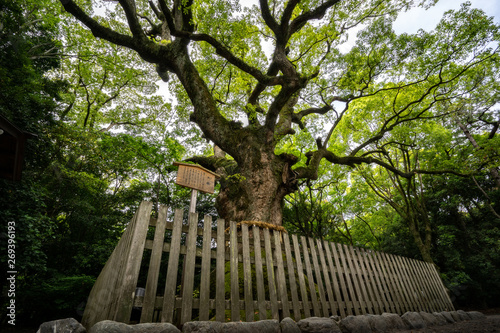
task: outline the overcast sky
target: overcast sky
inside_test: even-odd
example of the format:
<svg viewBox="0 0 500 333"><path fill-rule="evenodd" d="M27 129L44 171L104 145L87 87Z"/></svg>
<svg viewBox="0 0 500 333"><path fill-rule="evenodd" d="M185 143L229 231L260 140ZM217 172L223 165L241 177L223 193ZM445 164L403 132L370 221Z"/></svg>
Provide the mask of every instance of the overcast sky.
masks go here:
<svg viewBox="0 0 500 333"><path fill-rule="evenodd" d="M394 25L394 28L397 33L407 32L408 33L416 33L421 28L427 31L431 30L435 27L442 17L445 11L452 9L460 9L461 3L466 1L448 0L439 0L439 2L434 6L427 10L420 8L415 8L408 12L400 14ZM485 11L488 16L494 16L495 23L500 23L500 0L470 0L473 8L479 8Z"/></svg>
<svg viewBox="0 0 500 333"><path fill-rule="evenodd" d="M466 0L439 0L436 5L427 10L420 8L415 8L408 12L400 14L400 15L394 26L396 32L400 32L415 33L421 28L427 31L432 30L442 17L444 12L451 9L459 9L461 4ZM470 0L472 7L483 9L488 16L495 16L495 23L500 23L500 0ZM240 4L250 6L254 4L258 5L259 0L240 0Z"/></svg>

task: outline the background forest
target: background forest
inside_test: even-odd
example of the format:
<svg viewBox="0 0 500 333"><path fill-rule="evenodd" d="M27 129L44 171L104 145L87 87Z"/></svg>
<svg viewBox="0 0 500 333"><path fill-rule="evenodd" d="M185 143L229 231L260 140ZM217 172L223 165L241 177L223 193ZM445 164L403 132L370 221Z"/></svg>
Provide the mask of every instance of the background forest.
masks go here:
<svg viewBox="0 0 500 333"><path fill-rule="evenodd" d="M140 202L145 199L171 208L188 208L190 191L174 185L175 171L171 163L196 155L213 155L213 147L189 120L185 96L160 93L157 70L129 50L100 40L89 43L93 35L63 10L59 2L48 0L0 0L0 113L19 128L36 136L28 141L22 180L17 182L0 179L0 267L6 267L7 222L14 221L16 225L16 265L18 270L16 291L17 319L19 324L38 326L41 322L61 318L81 316L87 296L96 278ZM487 89L469 94L469 103L442 117L401 126L397 133L402 144L383 156L387 163L404 170L428 166L458 167L464 175L445 173L415 174L414 178L403 178L382 168L368 165L320 165L318 181L305 180L298 184L299 190L285 198L283 224L289 232L382 251L423 260L420 246L427 247L457 308L480 309L500 306L500 136L498 131L500 123L498 68L500 64L496 48L494 62L496 67L478 70L476 74L487 76L490 83ZM215 196L200 195L197 205L198 213L216 215L214 206ZM291 141L279 149L290 151L299 150ZM6 300L2 298L2 325L6 323ZM415 233L420 236L423 244L416 244ZM1 269L0 278L5 281L6 269Z"/></svg>

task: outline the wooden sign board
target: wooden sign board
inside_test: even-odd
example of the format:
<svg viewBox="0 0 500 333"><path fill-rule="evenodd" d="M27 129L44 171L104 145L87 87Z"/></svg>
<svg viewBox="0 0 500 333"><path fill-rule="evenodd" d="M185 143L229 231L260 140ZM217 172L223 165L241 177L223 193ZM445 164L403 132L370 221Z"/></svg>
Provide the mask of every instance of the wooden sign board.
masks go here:
<svg viewBox="0 0 500 333"><path fill-rule="evenodd" d="M176 184L208 193L214 193L215 178L220 178L217 174L198 165L178 162L175 162L172 164L179 167L176 180Z"/></svg>

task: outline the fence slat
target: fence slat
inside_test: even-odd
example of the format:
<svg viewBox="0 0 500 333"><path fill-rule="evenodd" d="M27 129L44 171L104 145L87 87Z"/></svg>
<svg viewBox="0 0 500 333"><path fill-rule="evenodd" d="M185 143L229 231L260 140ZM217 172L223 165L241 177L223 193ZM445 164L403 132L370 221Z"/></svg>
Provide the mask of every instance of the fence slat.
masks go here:
<svg viewBox="0 0 500 333"><path fill-rule="evenodd" d="M326 299L323 283L322 279L321 272L318 261L317 253L315 247L315 243L313 238L309 238L309 243L311 251L312 260L315 274L319 293L320 303L322 307L323 316L325 317L329 317L329 312L328 305Z"/></svg>
<svg viewBox="0 0 500 333"><path fill-rule="evenodd" d="M250 261L250 251L249 238L248 225L246 224L241 225L242 231L242 242L243 262L244 284L244 291L246 322L254 321L254 311L252 289L252 273Z"/></svg>
<svg viewBox="0 0 500 333"><path fill-rule="evenodd" d="M293 258L291 252L290 241L287 233L283 233L283 239L287 264L288 275L290 287L290 291L292 299L293 309L293 313L295 321L299 321L301 318L300 307L297 289L296 275L295 271L295 267L293 262Z"/></svg>
<svg viewBox="0 0 500 333"><path fill-rule="evenodd" d="M431 275L431 279L435 282L434 284L437 290L438 290L438 294L442 296L440 298L442 302L442 306L448 311L453 311L455 310L452 302L449 295L446 291L446 289L443 282L440 277L436 267L432 264L428 263L425 263L428 268L429 274Z"/></svg>
<svg viewBox="0 0 500 333"><path fill-rule="evenodd" d="M211 253L211 247L212 239L211 235L212 225L212 217L205 214L204 221L203 233L202 254L201 279L200 284L200 300L199 321L207 321L209 318L209 310L210 288L210 279Z"/></svg>
<svg viewBox="0 0 500 333"><path fill-rule="evenodd" d="M420 305L417 299L417 294L412 291L417 289L413 281L407 273L407 268L401 258L401 256L393 255L394 261L399 273L398 277L403 285L409 307L415 311L425 311ZM411 272L414 274L417 272Z"/></svg>
<svg viewBox="0 0 500 333"><path fill-rule="evenodd" d="M347 272L341 264L340 255L339 257L339 252L335 243L330 243L331 248L334 259L335 265L337 271L338 277L340 284L343 297L346 311L348 315L353 315L353 306L354 308L353 300L346 286L347 276Z"/></svg>
<svg viewBox="0 0 500 333"><path fill-rule="evenodd" d="M216 320L220 322L225 322L226 317L225 314L225 238L224 231L225 221L222 219L217 219L217 237L216 260Z"/></svg>
<svg viewBox="0 0 500 333"><path fill-rule="evenodd" d="M237 227L236 222L232 221L230 223L230 261L231 283L231 321L240 321L239 295L239 288L238 265L238 248L237 231Z"/></svg>
<svg viewBox="0 0 500 333"><path fill-rule="evenodd" d="M175 303L175 295L177 284L177 278L180 250L181 236L183 215L183 211L179 209L175 210L174 224L172 232L171 245L171 251L169 255L167 272L165 288L162 311L162 322L172 322Z"/></svg>
<svg viewBox="0 0 500 333"><path fill-rule="evenodd" d="M274 265L273 258L273 254L271 245L269 229L263 229L265 245L266 260L266 264L268 279L268 285L271 305L271 309L272 319L276 319L279 320L279 313L276 288L275 279Z"/></svg>
<svg viewBox="0 0 500 333"><path fill-rule="evenodd" d="M423 279L423 284L424 288L422 289L427 304L432 304L431 308L434 308L434 304L439 303L441 299L439 291L436 287L434 282L430 273L430 266L425 263L421 262L417 265L417 270L420 274L422 281Z"/></svg>
<svg viewBox="0 0 500 333"><path fill-rule="evenodd" d="M434 309L435 300L433 299L439 292L434 287L434 283L428 280L427 275L428 273L426 264L422 265L423 262L416 260L409 259L409 263L413 266L413 269L418 277L418 282L420 290L420 297L424 306L424 307L428 308L430 312L436 311L439 309ZM441 304L440 308L442 309L444 304Z"/></svg>
<svg viewBox="0 0 500 333"><path fill-rule="evenodd" d="M364 249L362 249L362 253L364 261L366 268L366 274L370 277L369 279L370 281L374 299L377 305L378 314L382 314L384 311L388 312L390 311L386 305L385 295L384 295L382 282L381 284L378 273L373 265L372 257L370 253Z"/></svg>
<svg viewBox="0 0 500 333"><path fill-rule="evenodd" d="M351 274L356 293L359 300L361 311L362 314L373 313L371 310L371 303L367 295L365 286L362 280L361 273L359 269L355 254L355 250L353 246L344 245L344 247L347 259L351 268Z"/></svg>
<svg viewBox="0 0 500 333"><path fill-rule="evenodd" d="M444 286L434 265L424 262L418 262L419 265L424 273L426 283L426 288L430 297L428 301L430 305L431 303L435 308L437 304L442 304L437 307L447 307L446 300L447 298L449 301L449 296L446 294ZM450 300L449 304L451 309L455 309L454 308Z"/></svg>
<svg viewBox="0 0 500 333"><path fill-rule="evenodd" d="M267 318L267 315L264 285L263 267L262 260L262 251L260 237L260 228L256 226L253 226L254 245L255 261L256 282L257 290L257 297L259 316L259 320L263 320Z"/></svg>
<svg viewBox="0 0 500 333"><path fill-rule="evenodd" d="M289 304L287 287L284 269L283 254L281 246L281 232L274 230L273 234L275 249L276 260L277 270L277 285L280 298L282 306L282 313L283 317L290 317L290 311Z"/></svg>
<svg viewBox="0 0 500 333"><path fill-rule="evenodd" d="M411 270L409 266L407 265L407 261L402 256L397 256L397 259L407 282L407 289L409 294L411 305L416 311L424 311L428 310L423 302L421 297L419 297L419 290L422 288L419 284L417 276L417 272Z"/></svg>
<svg viewBox="0 0 500 333"><path fill-rule="evenodd" d="M434 282L430 276L430 272L435 271L434 265L426 263L422 261L413 260L414 265L420 277L422 286L422 296L424 300L427 304L433 304L440 303L440 308L446 308L445 304L440 302L443 300L440 296L440 292L436 286ZM438 283L442 283L440 277Z"/></svg>
<svg viewBox="0 0 500 333"><path fill-rule="evenodd" d="M137 285L139 274L149 223L151 213L152 203L150 202L142 201L139 207L134 231L131 236L130 242L130 246L127 252L124 272L119 296L117 300L118 305L115 320L122 322L129 321L131 315L135 292Z"/></svg>
<svg viewBox="0 0 500 333"><path fill-rule="evenodd" d="M328 297L328 302L330 310L327 310L328 316L336 314L337 310L337 305L334 300L332 288L332 284L330 282L329 271L326 263L325 256L325 251L322 246L321 240L317 238L316 242L322 271L323 271L323 275Z"/></svg>
<svg viewBox="0 0 500 333"><path fill-rule="evenodd" d="M121 275L119 267L123 267L123 261L127 260L124 255L128 246L128 240L133 228L130 226L135 225L136 213L129 224L129 226L123 234L120 240L107 261L95 283L89 295L82 319L82 325L89 328L98 322L107 319L112 319L114 315L114 308L118 295L116 286L120 283L119 279Z"/></svg>
<svg viewBox="0 0 500 333"><path fill-rule="evenodd" d="M311 297L314 315L318 317L322 316L317 297L317 294L312 271L309 254L309 249L307 243L306 237L301 235L301 240L305 266L309 285L309 294Z"/></svg>
<svg viewBox="0 0 500 333"><path fill-rule="evenodd" d="M137 225L138 216L140 212L139 213L139 209L135 214L133 218L127 227L123 239L123 244L118 255L118 259L116 263L116 282L110 294L112 301L109 305L108 314L109 318L115 320L119 305L119 300L121 299L123 292L122 288L125 271L126 269L133 235L135 232Z"/></svg>
<svg viewBox="0 0 500 333"><path fill-rule="evenodd" d="M378 252L374 251L370 255L374 269L378 272L378 276L380 284L383 287L379 290L384 294L384 299L386 303L386 311L392 313L398 313L401 311L396 307L396 303L394 298L390 280L388 275L384 267L383 261L382 261L381 257Z"/></svg>
<svg viewBox="0 0 500 333"><path fill-rule="evenodd" d="M156 224L154 238L146 284L145 292L140 321L141 323L148 322L152 322L155 302L156 298L159 274L165 233L167 214L167 207L161 205L159 208L158 218Z"/></svg>
<svg viewBox="0 0 500 333"><path fill-rule="evenodd" d="M351 266L350 268L349 257L345 251L344 253L345 247L341 244L337 244L339 256L344 270L348 291L350 295L352 301L352 305L354 310L354 315L358 315L362 314L360 300L357 295L354 287L353 289L353 279L354 281L353 270Z"/></svg>
<svg viewBox="0 0 500 333"><path fill-rule="evenodd" d="M335 295L335 302L332 297L332 303L336 304L336 308L332 304L332 308L334 312L333 315L338 315L337 310L340 312L340 316L346 317L345 307L345 303L342 299L342 296L340 291L338 282L340 278L337 275L335 268L333 264L332 255L330 249L330 243L326 239L323 243L327 261L330 269L332 279L333 291Z"/></svg>
<svg viewBox="0 0 500 333"><path fill-rule="evenodd" d="M301 254L298 239L296 234L292 235L292 239L297 267L297 275L299 280L299 284L301 295L302 304L305 318L310 317L310 309L308 295L305 282L304 273L304 269L302 263Z"/></svg>
<svg viewBox="0 0 500 333"><path fill-rule="evenodd" d="M181 321L181 325L191 320L192 318L193 293L194 281L194 274L196 255L197 226L198 222L198 213L190 213L188 221L189 225L189 231L186 238L187 252L184 264L184 280L182 286L182 298Z"/></svg>
<svg viewBox="0 0 500 333"><path fill-rule="evenodd" d="M364 290L366 298L368 302L368 312L370 313L381 314L376 298L374 296L371 286L371 277L367 274L367 270L365 265L367 260L364 258L362 250L359 248L355 248L357 249L353 249L353 254L356 259L358 268L360 282Z"/></svg>
<svg viewBox="0 0 500 333"><path fill-rule="evenodd" d="M394 255L389 255L389 257L393 264L392 263L392 268L393 268L396 280L400 287L401 298L402 298L407 312L408 311L416 311L411 302L410 296L409 296L408 292L408 288L405 277L402 271L402 268L398 261L398 256Z"/></svg>
<svg viewBox="0 0 500 333"><path fill-rule="evenodd" d="M393 271L392 267L392 263L389 259L388 255L382 252L381 251L380 255L384 263L384 269L385 269L389 279L390 280L393 291L393 296L397 301L396 300L396 305L398 309L398 314L402 314L408 310L403 302L400 288L397 282L396 276Z"/></svg>

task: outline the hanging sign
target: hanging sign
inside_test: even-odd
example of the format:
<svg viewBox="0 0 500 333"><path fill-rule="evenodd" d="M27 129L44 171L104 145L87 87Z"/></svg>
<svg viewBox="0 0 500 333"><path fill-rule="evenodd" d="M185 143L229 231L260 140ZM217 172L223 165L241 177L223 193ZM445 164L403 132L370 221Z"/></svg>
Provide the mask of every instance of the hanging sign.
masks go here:
<svg viewBox="0 0 500 333"><path fill-rule="evenodd" d="M198 165L178 162L175 162L172 164L179 167L176 180L176 184L208 193L214 193L215 178L216 179L220 178L220 176L213 172Z"/></svg>

